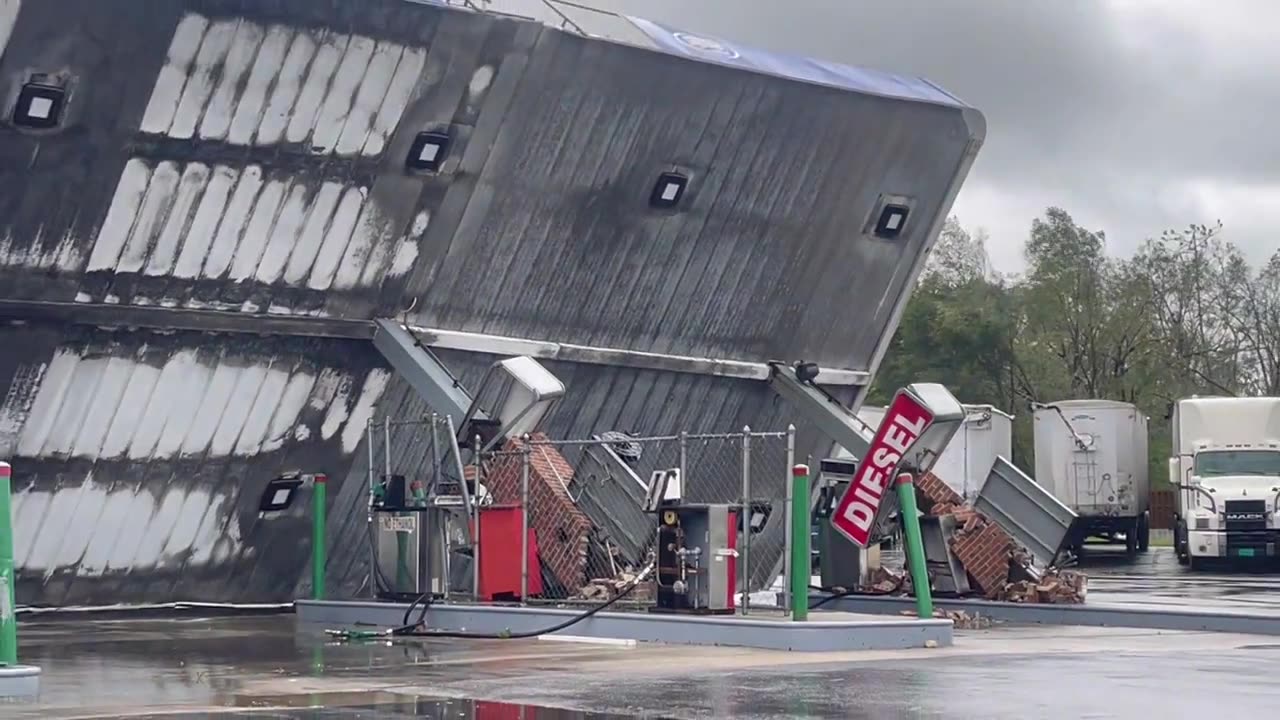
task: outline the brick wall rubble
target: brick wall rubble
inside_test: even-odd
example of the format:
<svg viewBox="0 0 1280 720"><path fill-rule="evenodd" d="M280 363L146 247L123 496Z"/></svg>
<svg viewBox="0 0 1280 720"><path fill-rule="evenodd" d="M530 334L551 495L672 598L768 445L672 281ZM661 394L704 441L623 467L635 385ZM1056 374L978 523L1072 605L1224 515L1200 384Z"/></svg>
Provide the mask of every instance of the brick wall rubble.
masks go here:
<svg viewBox="0 0 1280 720"><path fill-rule="evenodd" d="M955 506L960 506L964 504L964 499L931 471L914 480L921 509L927 513L935 515L939 514L931 511L935 505L943 504Z"/></svg>
<svg viewBox="0 0 1280 720"><path fill-rule="evenodd" d="M1012 551L1012 542L1008 535L995 524L983 522L976 515L964 526L957 530L951 541L952 552L965 568L978 592L988 597L993 597L1003 589L1009 578L1009 564Z"/></svg>
<svg viewBox="0 0 1280 720"><path fill-rule="evenodd" d="M586 583L588 550L593 527L591 521L577 506L567 489L575 470L555 447L537 444L546 440L546 436L539 433L531 436L529 482L529 523L536 533L540 561L554 576L569 595L577 594ZM504 452L489 467L483 481L496 503L519 505L521 498L522 468L521 450L524 442L511 438L504 447Z"/></svg>
<svg viewBox="0 0 1280 720"><path fill-rule="evenodd" d="M1082 603L1087 591L1087 577L1078 572L1049 569L1041 573L1033 570L1030 557L1003 529L980 513L933 473L926 473L915 480L918 505L927 514L933 516L954 516L957 530L950 541L952 552L969 574L972 586L985 598L1017 602L1052 603ZM910 588L909 584L881 575L864 590L876 593Z"/></svg>

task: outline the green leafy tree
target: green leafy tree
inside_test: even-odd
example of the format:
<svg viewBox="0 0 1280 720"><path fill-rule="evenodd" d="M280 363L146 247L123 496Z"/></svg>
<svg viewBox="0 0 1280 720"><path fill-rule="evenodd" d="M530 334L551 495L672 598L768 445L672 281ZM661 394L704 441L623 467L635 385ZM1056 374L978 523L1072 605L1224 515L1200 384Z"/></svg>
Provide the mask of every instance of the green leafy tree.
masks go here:
<svg viewBox="0 0 1280 720"><path fill-rule="evenodd" d="M1123 260L1107 256L1105 233L1080 226L1063 208L1050 208L1032 223L1024 248L1028 270L1019 278L1001 279L991 269L983 233L967 231L954 217L947 221L905 313L868 402L885 403L897 388L913 382L931 381L944 384L964 403L995 405L1015 415L1014 445L1016 461L1025 468L1033 467L1031 414L1027 402L1086 398L1113 399L1134 403L1151 418L1151 478L1161 480L1169 447L1167 415L1171 401L1193 394L1280 394L1280 252L1256 270L1222 234L1222 225L1195 225L1146 241L1132 259Z"/></svg>

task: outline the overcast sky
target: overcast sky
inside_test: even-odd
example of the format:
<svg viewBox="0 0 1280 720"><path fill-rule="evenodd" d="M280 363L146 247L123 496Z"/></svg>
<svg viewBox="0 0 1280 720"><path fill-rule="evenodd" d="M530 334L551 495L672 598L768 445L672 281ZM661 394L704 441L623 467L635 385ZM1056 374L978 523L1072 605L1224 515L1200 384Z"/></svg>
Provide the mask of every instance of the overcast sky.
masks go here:
<svg viewBox="0 0 1280 720"><path fill-rule="evenodd" d="M1260 263L1280 245L1280 79L1280 0L594 0L593 4L761 47L927 77L981 110L989 121L987 141L954 209L965 226L988 229L990 253L998 271L1019 271L1023 265L1021 248L1033 218L1050 205L1060 205L1088 228L1106 230L1111 252L1127 256L1146 237L1193 222L1223 221L1228 237Z"/></svg>

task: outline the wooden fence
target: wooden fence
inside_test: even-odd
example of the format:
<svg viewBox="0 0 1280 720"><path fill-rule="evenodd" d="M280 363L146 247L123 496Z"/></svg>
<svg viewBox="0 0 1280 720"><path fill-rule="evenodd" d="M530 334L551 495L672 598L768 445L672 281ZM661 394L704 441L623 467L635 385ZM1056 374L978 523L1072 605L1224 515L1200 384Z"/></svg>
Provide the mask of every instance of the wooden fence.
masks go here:
<svg viewBox="0 0 1280 720"><path fill-rule="evenodd" d="M1151 528L1156 529L1172 529L1174 525L1174 519L1176 503L1176 491L1171 489L1151 490L1150 495L1150 508Z"/></svg>

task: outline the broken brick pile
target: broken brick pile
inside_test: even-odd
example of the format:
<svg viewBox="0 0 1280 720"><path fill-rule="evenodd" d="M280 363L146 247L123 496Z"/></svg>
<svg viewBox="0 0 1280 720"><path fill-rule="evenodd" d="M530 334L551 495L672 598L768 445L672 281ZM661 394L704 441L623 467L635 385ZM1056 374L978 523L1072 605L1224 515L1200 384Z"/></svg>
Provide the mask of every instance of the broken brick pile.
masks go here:
<svg viewBox="0 0 1280 720"><path fill-rule="evenodd" d="M971 614L963 611L951 611L938 608L934 612L935 618L952 620L955 629L983 629L990 628L993 624L991 618L975 613ZM916 617L918 613L912 609L899 612L903 617Z"/></svg>
<svg viewBox="0 0 1280 720"><path fill-rule="evenodd" d="M950 540L952 553L964 567L977 591L988 599L1043 603L1079 603L1084 601L1086 578L1082 573L1065 571L1060 573L1051 570L1032 580L1011 580L1011 570L1022 576L1035 576L1030 558L1003 529L966 503L963 498L933 473L925 473L915 483L920 506L931 516L952 515L958 528Z"/></svg>
<svg viewBox="0 0 1280 720"><path fill-rule="evenodd" d="M587 581L586 574L589 544L593 526L591 521L578 507L566 489L574 476L574 469L555 447L538 443L546 442L546 436L539 433L531 436L529 460L529 525L535 531L541 563L550 571L569 595L577 594ZM488 469L484 481L495 502L500 504L519 505L521 500L523 441L511 438L506 444L503 451Z"/></svg>
<svg viewBox="0 0 1280 720"><path fill-rule="evenodd" d="M629 600L646 602L656 599L656 586L654 580L649 580L637 583L638 576L635 572L623 571L613 578L597 578L593 579L582 587L573 599L600 601L610 599L629 588L633 584L637 585L629 593Z"/></svg>
<svg viewBox="0 0 1280 720"><path fill-rule="evenodd" d="M1023 580L1009 583L1004 590L1002 599L1011 602L1022 603L1071 604L1081 603L1087 592L1087 578L1083 573L1069 570L1051 570L1046 572L1037 580Z"/></svg>

